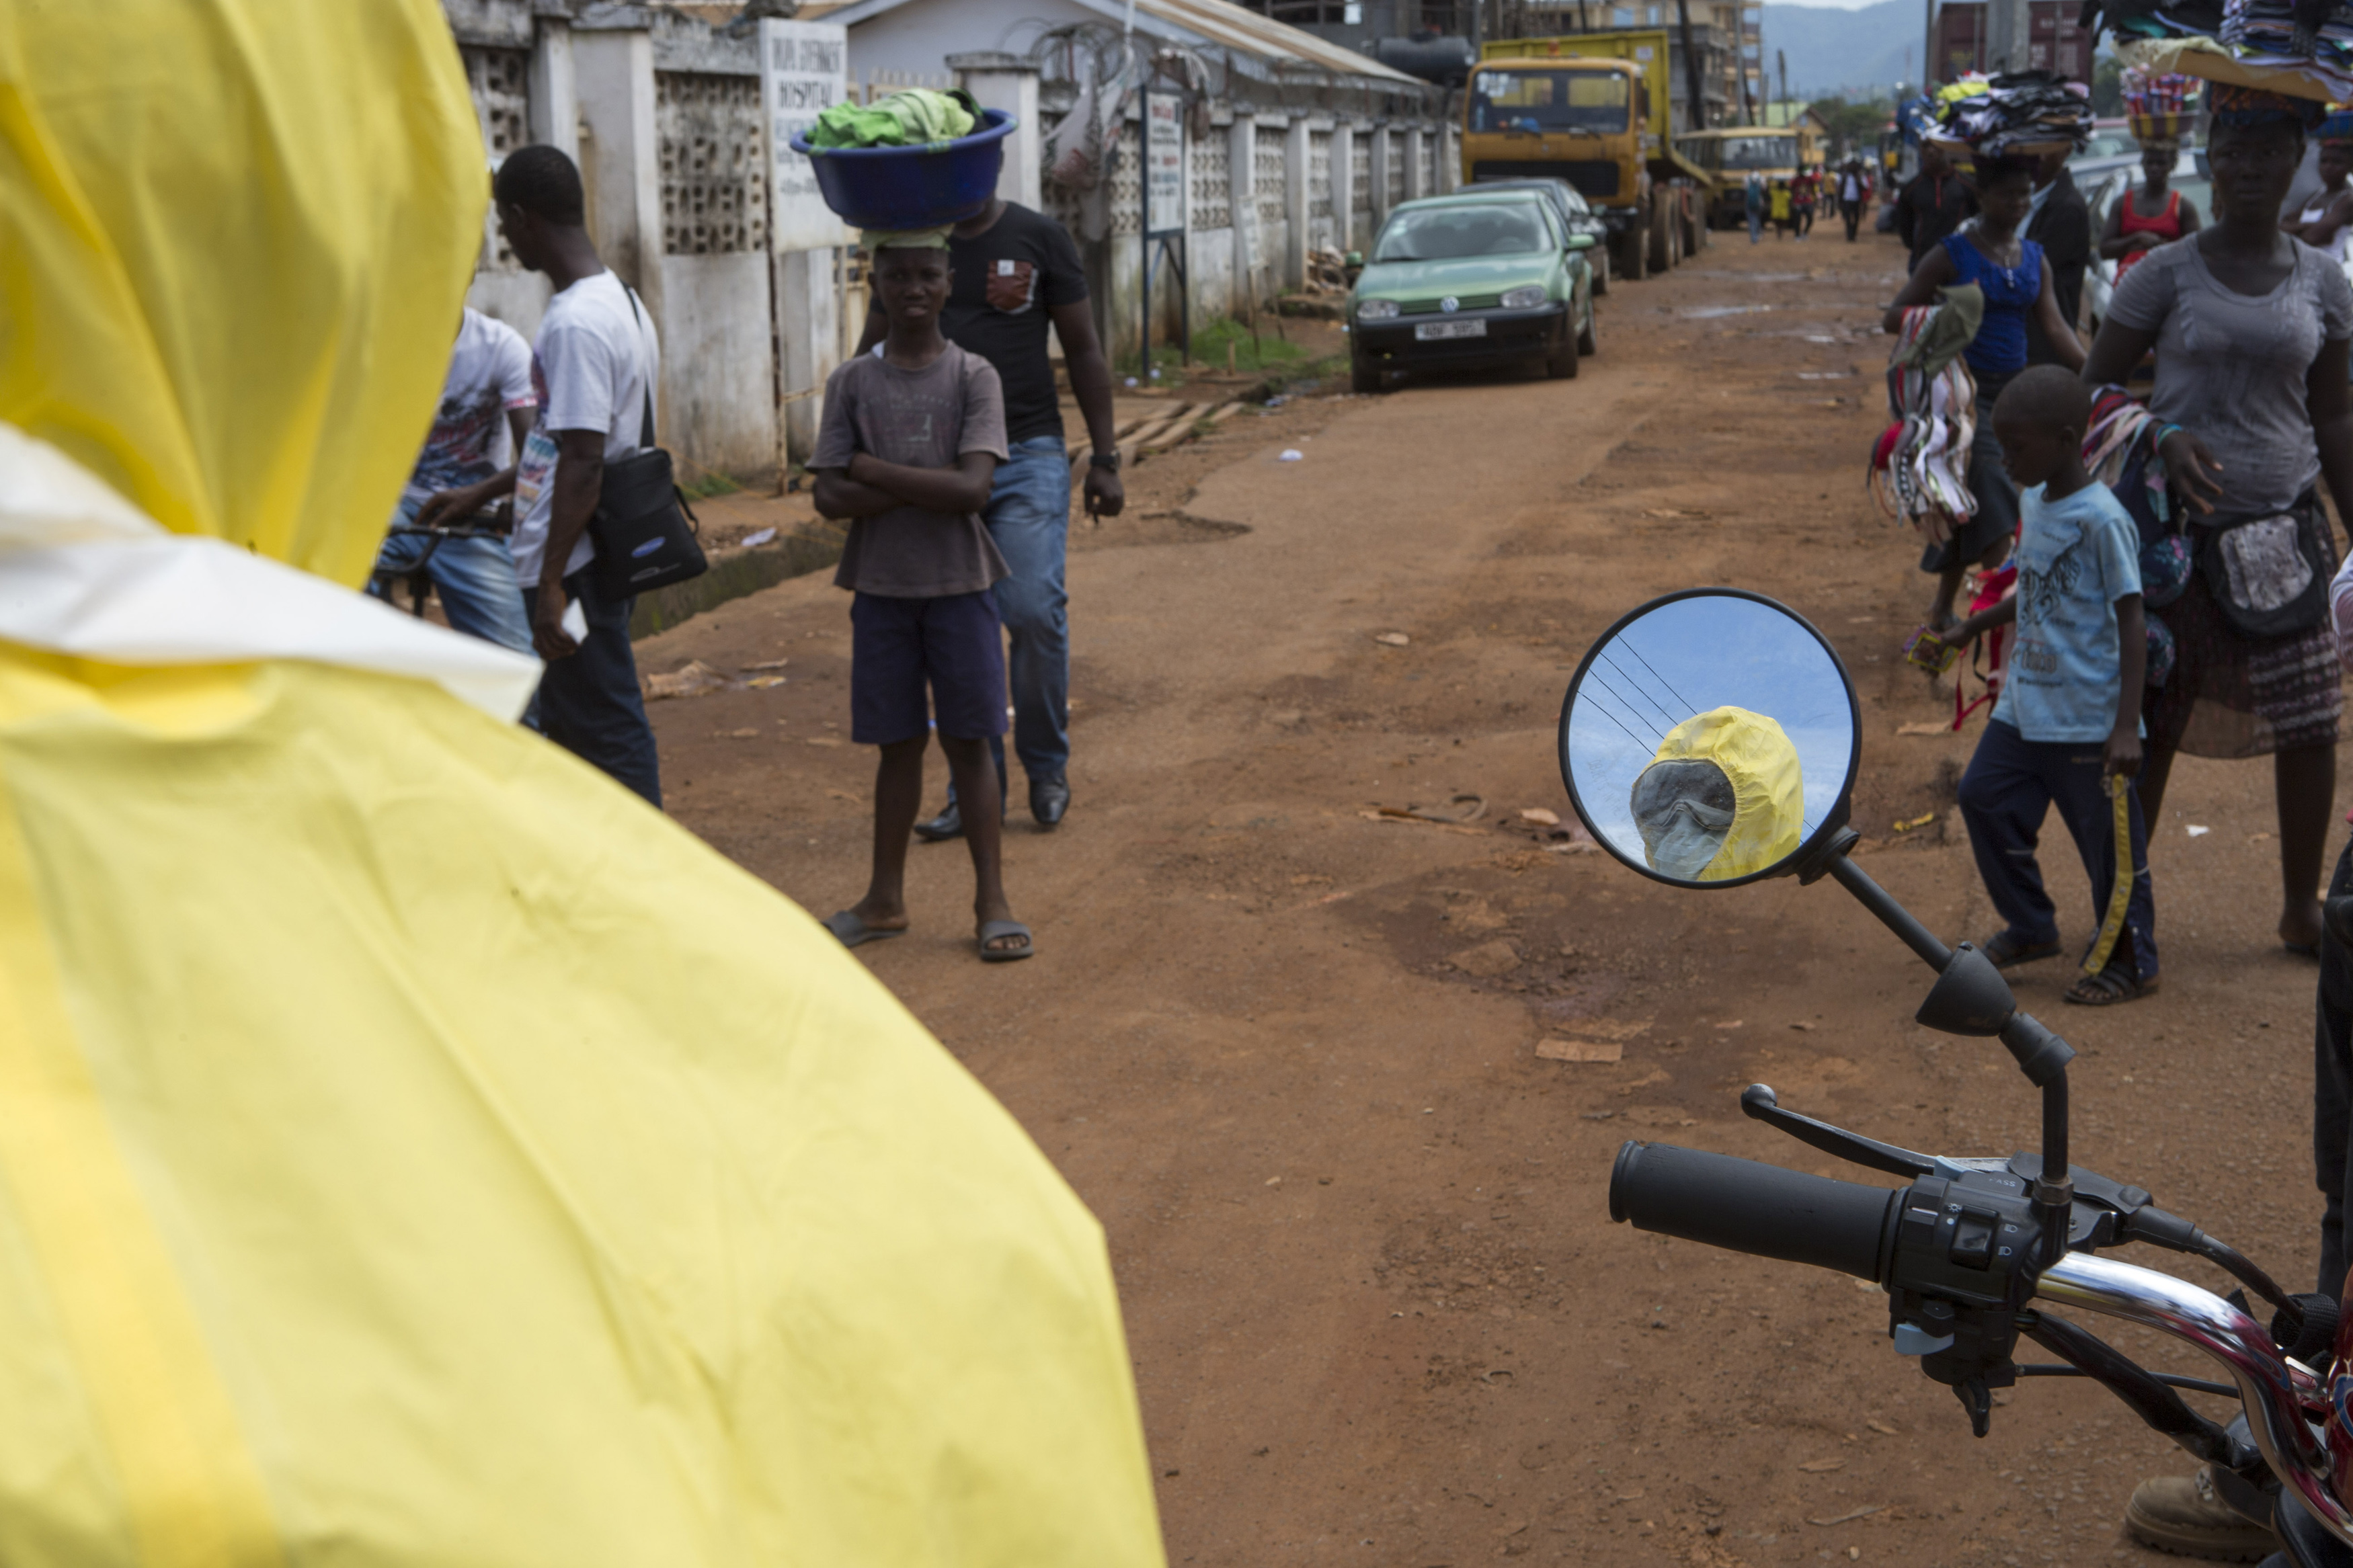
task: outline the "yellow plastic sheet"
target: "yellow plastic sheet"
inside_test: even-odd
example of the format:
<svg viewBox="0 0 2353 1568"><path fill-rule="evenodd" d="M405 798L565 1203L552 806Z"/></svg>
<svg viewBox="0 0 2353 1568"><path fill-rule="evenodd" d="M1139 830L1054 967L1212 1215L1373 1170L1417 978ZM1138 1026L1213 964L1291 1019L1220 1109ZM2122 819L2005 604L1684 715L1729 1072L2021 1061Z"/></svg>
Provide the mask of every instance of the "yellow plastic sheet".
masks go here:
<svg viewBox="0 0 2353 1568"><path fill-rule="evenodd" d="M10 622L10 584L55 579L96 547L48 492L0 478L0 1560L16 1568L452 1565L1153 1565L1162 1561L1140 1426L1101 1231L1012 1120L814 921L599 774L434 682L336 656L109 656L102 621L68 652ZM485 167L455 49L432 0L109 0L104 5L0 5L0 417L63 450L171 531L223 540L351 584L362 576L429 416L478 235ZM222 647L259 612L220 577Z"/></svg>
<svg viewBox="0 0 2353 1568"><path fill-rule="evenodd" d="M1724 706L1693 717L1668 732L1654 755L1652 763L1701 758L1716 763L1732 784L1736 802L1734 816L1719 851L1698 874L1702 881L1725 880L1763 871L1796 852L1800 844L1803 806L1802 770L1797 751L1775 720L1742 708Z"/></svg>

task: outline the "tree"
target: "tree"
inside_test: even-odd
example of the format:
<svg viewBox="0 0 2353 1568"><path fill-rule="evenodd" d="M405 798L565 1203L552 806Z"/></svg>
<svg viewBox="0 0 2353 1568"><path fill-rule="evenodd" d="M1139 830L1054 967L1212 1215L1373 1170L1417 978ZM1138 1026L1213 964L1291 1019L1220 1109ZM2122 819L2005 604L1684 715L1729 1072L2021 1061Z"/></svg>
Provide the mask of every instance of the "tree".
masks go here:
<svg viewBox="0 0 2353 1568"><path fill-rule="evenodd" d="M2096 116L2112 118L2125 114L2121 80L2122 65L2114 55L2103 55L2095 60L2091 84L2093 110Z"/></svg>
<svg viewBox="0 0 2353 1568"><path fill-rule="evenodd" d="M1881 133L1894 114L1893 105L1885 99L1850 100L1842 93L1815 100L1810 107L1827 127L1833 145L1833 159L1842 159L1853 153L1875 149Z"/></svg>

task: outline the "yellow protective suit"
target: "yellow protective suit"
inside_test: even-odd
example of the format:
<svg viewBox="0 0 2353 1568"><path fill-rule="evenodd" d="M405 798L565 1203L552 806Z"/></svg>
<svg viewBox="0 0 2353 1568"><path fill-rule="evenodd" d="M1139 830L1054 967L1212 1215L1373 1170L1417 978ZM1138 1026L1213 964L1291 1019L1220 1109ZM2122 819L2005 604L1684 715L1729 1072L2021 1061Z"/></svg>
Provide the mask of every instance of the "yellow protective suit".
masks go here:
<svg viewBox="0 0 2353 1568"><path fill-rule="evenodd" d="M364 575L435 405L485 202L485 162L457 53L435 0L113 0L0 6L0 1561L14 1568L550 1565L576 1568L1156 1565L1162 1555L1132 1381L1101 1231L1018 1125L808 917L606 778L510 723L536 667L403 618L346 589Z"/></svg>
<svg viewBox="0 0 2353 1568"><path fill-rule="evenodd" d="M1797 750L1775 720L1745 709L1726 705L1697 715L1669 731L1651 763L1693 759L1713 761L1732 784L1736 803L1733 819L1718 852L1698 874L1701 881L1725 880L1763 871L1795 853L1801 844L1803 808L1802 770Z"/></svg>

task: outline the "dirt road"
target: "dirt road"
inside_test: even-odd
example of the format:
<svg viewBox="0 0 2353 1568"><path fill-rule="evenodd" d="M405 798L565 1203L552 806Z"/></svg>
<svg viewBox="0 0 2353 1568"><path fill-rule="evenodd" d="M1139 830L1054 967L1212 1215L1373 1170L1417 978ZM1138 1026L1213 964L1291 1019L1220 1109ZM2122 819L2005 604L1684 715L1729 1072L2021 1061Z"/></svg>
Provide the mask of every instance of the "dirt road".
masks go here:
<svg viewBox="0 0 2353 1568"><path fill-rule="evenodd" d="M1075 805L1062 832L1037 835L1017 805L1007 880L1041 954L1015 967L976 963L962 848L917 849L912 938L869 950L875 971L1014 1111L1103 1222L1120 1280L1173 1563L1422 1568L1512 1557L1598 1564L2148 1563L2116 1522L2134 1479L2188 1463L2087 1385L2040 1381L2003 1396L1990 1439L1973 1442L1955 1400L1887 1350L1883 1297L1848 1279L1668 1242L1607 1223L1602 1194L1622 1138L1660 1138L1831 1173L1830 1162L1739 1117L1738 1089L1764 1079L1791 1106L1918 1148L1978 1153L2031 1145L2035 1104L1997 1047L1927 1035L1909 1022L1928 974L1835 888L1778 881L1714 894L1674 893L1595 855L1550 853L1515 823L1523 806L1568 812L1552 750L1560 696L1579 654L1616 615L1662 590L1727 582L1782 597L1831 633L1865 697L1866 733L1855 814L1871 871L1948 937L1989 935L1990 915L1948 811L1972 740L1897 733L1953 709L1897 656L1926 598L1911 537L1883 521L1862 488L1862 456L1883 421L1877 315L1901 258L1892 243L1822 237L1750 247L1730 236L1669 279L1618 288L1603 304L1601 353L1575 383L1475 376L1369 398L1299 400L1138 471L1133 516L1075 539ZM2057 965L2027 972L2021 999L2078 1045L2076 1158L2141 1184L2306 1289L2316 1247L2306 1124L2314 968L2278 951L2269 768L2183 760L2153 839L2164 993L2117 1013L2062 1007ZM788 660L786 683L656 706L673 811L689 827L819 915L855 900L864 882L871 756L847 745L847 600L818 577L742 600L640 647L649 669ZM1625 1038L1620 1064L1539 1060L1535 1045L1567 1024ZM2049 868L2072 942L2089 938L2089 894L2056 826ZM1472 795L1487 808L1469 828L1367 820L1367 811Z"/></svg>

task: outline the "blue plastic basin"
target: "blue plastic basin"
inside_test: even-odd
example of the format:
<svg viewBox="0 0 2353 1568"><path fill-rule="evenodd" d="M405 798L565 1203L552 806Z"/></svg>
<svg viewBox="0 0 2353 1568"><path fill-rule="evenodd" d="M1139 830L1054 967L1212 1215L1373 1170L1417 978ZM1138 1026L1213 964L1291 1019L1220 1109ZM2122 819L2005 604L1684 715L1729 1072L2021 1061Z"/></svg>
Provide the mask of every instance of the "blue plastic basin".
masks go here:
<svg viewBox="0 0 2353 1568"><path fill-rule="evenodd" d="M793 150L811 158L820 195L831 210L856 228L894 231L939 226L980 215L995 194L1003 161L1003 141L1017 122L1005 110L983 110L980 130L938 147L815 148L797 133L789 141Z"/></svg>

